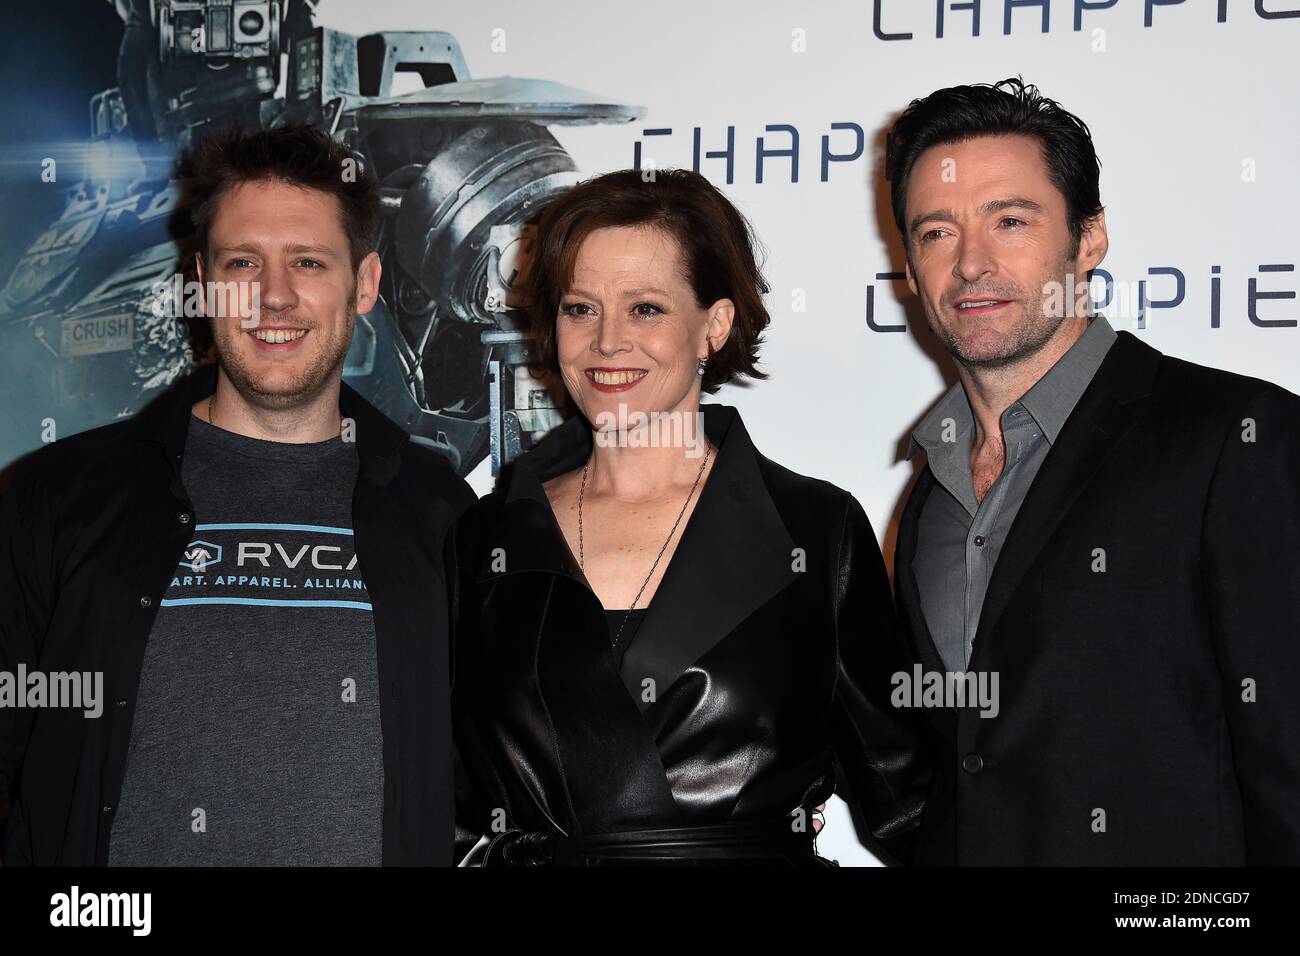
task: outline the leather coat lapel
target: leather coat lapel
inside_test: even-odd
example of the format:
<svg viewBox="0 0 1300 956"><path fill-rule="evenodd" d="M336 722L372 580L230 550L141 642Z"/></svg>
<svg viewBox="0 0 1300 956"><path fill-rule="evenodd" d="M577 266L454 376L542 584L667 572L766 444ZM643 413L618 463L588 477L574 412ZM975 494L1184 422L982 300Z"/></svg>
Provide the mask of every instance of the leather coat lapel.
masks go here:
<svg viewBox="0 0 1300 956"><path fill-rule="evenodd" d="M488 592L514 604L516 626L541 631L529 638L535 642L534 666L564 783L568 825L555 824L562 831L583 832L580 820L593 832L637 826L638 819L619 816L630 806L647 819L676 814L676 804L654 738L617 679L601 606L557 524L542 482L582 465L590 451L590 430L585 420L577 416L557 427L539 447L516 460L502 477L503 505L475 576ZM554 578L540 588L528 581L505 598L496 583L520 574Z"/></svg>
<svg viewBox="0 0 1300 956"><path fill-rule="evenodd" d="M705 432L718 449L716 462L669 566L634 639L622 660L621 677L643 712L655 704L643 698L644 680L653 680L657 700L680 675L799 576L794 569L793 542L767 490L759 466L758 455L735 408L705 404Z"/></svg>
<svg viewBox="0 0 1300 956"><path fill-rule="evenodd" d="M622 662L621 677L642 712L654 704L643 700L643 681L653 680L657 699L690 666L799 575L792 567L794 544L768 492L759 467L759 457L734 407L704 404L704 428L718 455L654 598ZM477 575L480 581L516 573L539 572L568 576L592 591L557 523L541 483L582 465L591 451L591 427L578 415L556 428L536 449L516 460L510 472L498 535L504 567L492 568L493 554L486 555Z"/></svg>
<svg viewBox="0 0 1300 956"><path fill-rule="evenodd" d="M523 572L544 572L572 578L591 590L556 521L542 482L581 466L591 451L590 428L581 416L574 416L553 430L537 448L515 460L501 479L505 489L505 498L496 535L496 547L488 551L476 573L478 580L482 582L508 574Z"/></svg>

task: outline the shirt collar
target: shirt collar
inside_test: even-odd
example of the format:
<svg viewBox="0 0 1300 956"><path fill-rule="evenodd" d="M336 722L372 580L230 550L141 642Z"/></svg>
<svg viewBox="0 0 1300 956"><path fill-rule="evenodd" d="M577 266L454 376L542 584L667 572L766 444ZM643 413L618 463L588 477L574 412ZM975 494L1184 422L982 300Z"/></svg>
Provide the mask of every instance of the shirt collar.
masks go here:
<svg viewBox="0 0 1300 956"><path fill-rule="evenodd" d="M1053 443L1079 399L1095 375L1117 335L1104 316L1098 314L1093 316L1083 334L1067 351L1015 404L1021 404L1038 423L1049 443ZM973 426L973 415L961 381L951 387L936 406L922 419L913 432L907 455L908 460L923 449L932 454L936 448L954 450ZM950 418L955 424L954 440L944 441L944 424Z"/></svg>
<svg viewBox="0 0 1300 956"><path fill-rule="evenodd" d="M216 392L217 363L209 363L199 367L151 402L134 417L134 431L137 439L163 444L169 462L178 475L193 405ZM402 449L410 436L345 382L341 386L339 406L342 416L355 422L355 435L361 474L383 485L396 474Z"/></svg>
<svg viewBox="0 0 1300 956"><path fill-rule="evenodd" d="M1094 315L1084 333L1070 348L1021 398L1020 402L1039 425L1049 443L1053 443L1075 406L1094 377L1117 335L1104 316Z"/></svg>
<svg viewBox="0 0 1300 956"><path fill-rule="evenodd" d="M948 449L953 447L973 428L973 417L963 385L958 381L945 394L938 403L921 421L914 430L907 454L909 460L921 449L932 455L936 449ZM951 439L945 436L948 420L953 421Z"/></svg>

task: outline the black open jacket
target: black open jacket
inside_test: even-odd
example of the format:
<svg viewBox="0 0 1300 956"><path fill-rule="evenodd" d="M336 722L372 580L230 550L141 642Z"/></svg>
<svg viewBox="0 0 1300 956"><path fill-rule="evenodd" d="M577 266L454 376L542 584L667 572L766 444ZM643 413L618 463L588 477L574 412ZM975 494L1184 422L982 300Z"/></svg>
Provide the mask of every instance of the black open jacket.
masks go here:
<svg viewBox="0 0 1300 956"><path fill-rule="evenodd" d="M215 389L216 367L204 366L133 418L60 440L20 460L0 507L0 669L14 671L20 662L30 671L103 671L105 706L100 719L86 719L78 709L0 709L0 791L10 791L14 802L4 848L4 865L105 865L123 777L145 646L160 600L198 521L179 476L192 405ZM448 714L448 654L441 546L446 527L475 497L439 455L408 440L408 435L345 384L340 397L341 412L354 421L360 467L353 498L354 537L373 607L381 701L384 780L383 863L448 865L452 852L451 741Z"/></svg>
<svg viewBox="0 0 1300 956"><path fill-rule="evenodd" d="M617 666L601 604L582 574L555 519L541 482L583 465L593 445L588 423L573 417L517 462L499 489L468 510L449 535L447 568L453 619L453 722L457 748L457 853L464 854L483 836L551 842L530 861L591 865L606 861L623 834L678 828L679 847L660 847L679 862L697 862L702 855L755 857L735 844L766 840L765 862L821 862L807 853L787 856L765 834L791 829L790 815L822 803L834 790L849 801L869 843L875 840L902 859L921 813L929 769L920 735L888 701L900 649L886 571L873 530L857 500L832 484L794 474L757 453L734 407L705 405L705 428L718 457L645 617ZM653 857L664 840L651 833L638 841L638 852Z"/></svg>
<svg viewBox="0 0 1300 956"><path fill-rule="evenodd" d="M975 707L925 709L922 717L936 757L935 776L913 862L920 865L1072 865L1149 866L1300 864L1300 406L1300 398L1274 385L1164 356L1128 332L1122 331L1048 453L1001 550L980 616L969 670L1000 675L998 716L988 719ZM924 617L913 562L923 504L939 485L926 465L901 518L894 574L911 663L939 672L943 666Z"/></svg>

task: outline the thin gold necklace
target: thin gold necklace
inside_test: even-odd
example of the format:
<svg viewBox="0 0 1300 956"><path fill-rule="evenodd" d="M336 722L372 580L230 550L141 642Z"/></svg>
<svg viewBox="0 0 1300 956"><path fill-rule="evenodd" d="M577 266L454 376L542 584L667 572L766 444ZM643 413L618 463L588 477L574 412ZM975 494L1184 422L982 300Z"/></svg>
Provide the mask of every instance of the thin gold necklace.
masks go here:
<svg viewBox="0 0 1300 956"><path fill-rule="evenodd" d="M695 492L699 485L714 447L706 440L706 453L689 494L668 536L658 554L612 641L612 647L616 648L626 625L673 537ZM579 541L579 560L580 568L585 574L583 527L583 503L590 464L594 454L594 450L584 465L578 505Z"/></svg>

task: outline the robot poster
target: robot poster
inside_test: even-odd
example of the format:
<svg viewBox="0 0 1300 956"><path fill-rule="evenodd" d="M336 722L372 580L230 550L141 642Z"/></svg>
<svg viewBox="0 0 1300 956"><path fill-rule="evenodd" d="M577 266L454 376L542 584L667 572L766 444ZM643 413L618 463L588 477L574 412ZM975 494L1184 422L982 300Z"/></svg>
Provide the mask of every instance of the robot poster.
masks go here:
<svg viewBox="0 0 1300 956"><path fill-rule="evenodd" d="M643 108L541 78L471 77L455 35L430 29L388 30L360 36L317 25L313 0L113 0L95 40L112 48L117 82L88 96L83 142L53 144L41 161L42 181L58 188L61 208L30 213L12 203L0 286L0 373L7 411L0 439L0 460L7 463L45 442L132 415L210 354L204 324L158 306L166 290L192 277L193 235L178 180L178 163L206 132L235 124L251 129L303 121L330 133L375 173L381 187L384 214L377 245L383 267L381 300L357 321L344 379L415 438L443 453L462 476L489 460L493 473L561 420L552 395L529 374L526 336L511 300L512 283L526 266L529 220L549 198L583 178L573 159L550 131L555 125L626 124L644 116ZM3 187L10 197L30 188L31 172L10 162Z"/></svg>

